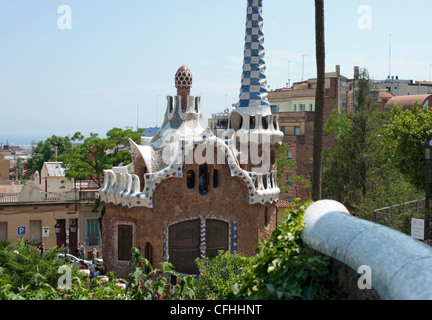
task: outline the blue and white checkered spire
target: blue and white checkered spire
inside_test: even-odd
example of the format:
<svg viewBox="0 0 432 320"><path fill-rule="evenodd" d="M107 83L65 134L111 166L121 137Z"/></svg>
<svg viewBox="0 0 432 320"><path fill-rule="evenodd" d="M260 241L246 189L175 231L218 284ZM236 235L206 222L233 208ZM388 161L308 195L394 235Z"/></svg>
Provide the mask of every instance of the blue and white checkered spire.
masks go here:
<svg viewBox="0 0 432 320"><path fill-rule="evenodd" d="M239 107L269 107L267 85L267 80L265 74L265 70L266 68L264 58L265 52L263 44L264 40L264 37L262 29L263 24L262 11L262 0L247 0L247 15L246 30L242 82L240 93Z"/></svg>

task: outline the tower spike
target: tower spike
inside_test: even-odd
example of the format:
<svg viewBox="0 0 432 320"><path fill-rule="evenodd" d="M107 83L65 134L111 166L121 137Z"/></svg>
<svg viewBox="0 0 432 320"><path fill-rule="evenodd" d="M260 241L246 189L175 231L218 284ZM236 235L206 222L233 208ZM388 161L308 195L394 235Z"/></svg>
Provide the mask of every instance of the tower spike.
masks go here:
<svg viewBox="0 0 432 320"><path fill-rule="evenodd" d="M263 42L264 43L262 8L262 0L247 0L247 13L245 39L244 56L242 77L239 104L239 108L258 107L271 107L268 100L267 81L265 71L266 67L264 59L265 53Z"/></svg>

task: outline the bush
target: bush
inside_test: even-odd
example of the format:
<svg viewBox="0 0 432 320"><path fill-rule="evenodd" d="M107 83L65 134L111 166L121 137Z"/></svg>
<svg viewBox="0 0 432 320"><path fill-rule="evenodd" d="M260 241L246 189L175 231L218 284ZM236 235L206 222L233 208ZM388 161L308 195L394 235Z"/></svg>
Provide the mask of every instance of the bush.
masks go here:
<svg viewBox="0 0 432 320"><path fill-rule="evenodd" d="M303 300L322 299L335 299L339 296L336 284L337 276L330 270L330 257L313 255L305 246L300 237L304 225L303 220L303 214L310 201L304 205L299 205L287 210L284 221L278 225L278 227L267 241L261 241L259 245L255 263L251 268L251 272L247 273L241 284L234 288L233 295L229 298L242 299L259 299L263 300L270 299L299 299Z"/></svg>
<svg viewBox="0 0 432 320"><path fill-rule="evenodd" d="M330 258L313 255L304 245L300 237L303 227L303 212L309 203L288 209L284 220L266 241L261 241L257 246L257 255L250 257L221 251L214 259L196 260L200 273L199 280L189 276L183 277L175 271L171 263L163 261L161 269L154 269L147 259L143 258L138 248L132 248L132 258L129 264L129 280L117 279L112 273L107 277L94 279L90 281L76 268L72 268L72 279L69 287L58 288L57 283L60 276L58 269L64 262L55 258L59 250L49 250L43 256L30 246L20 242L15 247L6 242L0 243L0 300L87 300L138 300L161 299L191 300L262 299L338 299L338 291L336 285L336 275L330 271ZM172 291L167 275L171 274L182 280Z"/></svg>

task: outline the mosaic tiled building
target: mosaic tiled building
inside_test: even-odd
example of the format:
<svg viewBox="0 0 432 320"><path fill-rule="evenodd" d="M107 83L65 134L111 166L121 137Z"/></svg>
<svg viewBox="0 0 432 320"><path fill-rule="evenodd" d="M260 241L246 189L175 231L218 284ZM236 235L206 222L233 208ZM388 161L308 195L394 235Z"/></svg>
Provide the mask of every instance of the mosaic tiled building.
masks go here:
<svg viewBox="0 0 432 320"><path fill-rule="evenodd" d="M189 96L193 81L191 71L183 65L175 74L176 97L168 96L164 121L159 132L152 138L143 137L139 146L131 141L132 162L129 166L117 167L105 171L104 185L100 190L101 200L104 206L104 214L102 220L103 256L106 268L121 276L125 276L131 246L139 248L145 257L155 266L167 259L172 262L178 272L192 274L197 273L195 258L215 257L220 250L249 255L254 255L254 247L260 239L268 237L276 227L277 211L275 204L280 193L276 183L275 151L282 141L283 133L279 130L277 118L271 114L267 98L262 27L262 0L248 0L244 62L239 105L230 115L228 128L222 137L215 136L203 122L200 97Z"/></svg>

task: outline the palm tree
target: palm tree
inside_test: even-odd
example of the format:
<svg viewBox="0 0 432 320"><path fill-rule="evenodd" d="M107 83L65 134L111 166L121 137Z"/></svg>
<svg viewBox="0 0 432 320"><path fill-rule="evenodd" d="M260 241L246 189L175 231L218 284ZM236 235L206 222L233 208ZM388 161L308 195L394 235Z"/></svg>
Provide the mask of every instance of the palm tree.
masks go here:
<svg viewBox="0 0 432 320"><path fill-rule="evenodd" d="M314 132L313 143L313 162L312 185L312 198L315 202L322 198L322 161L323 145L324 123L325 82L325 47L324 24L324 0L315 0L316 44L317 77L317 84L315 100Z"/></svg>

